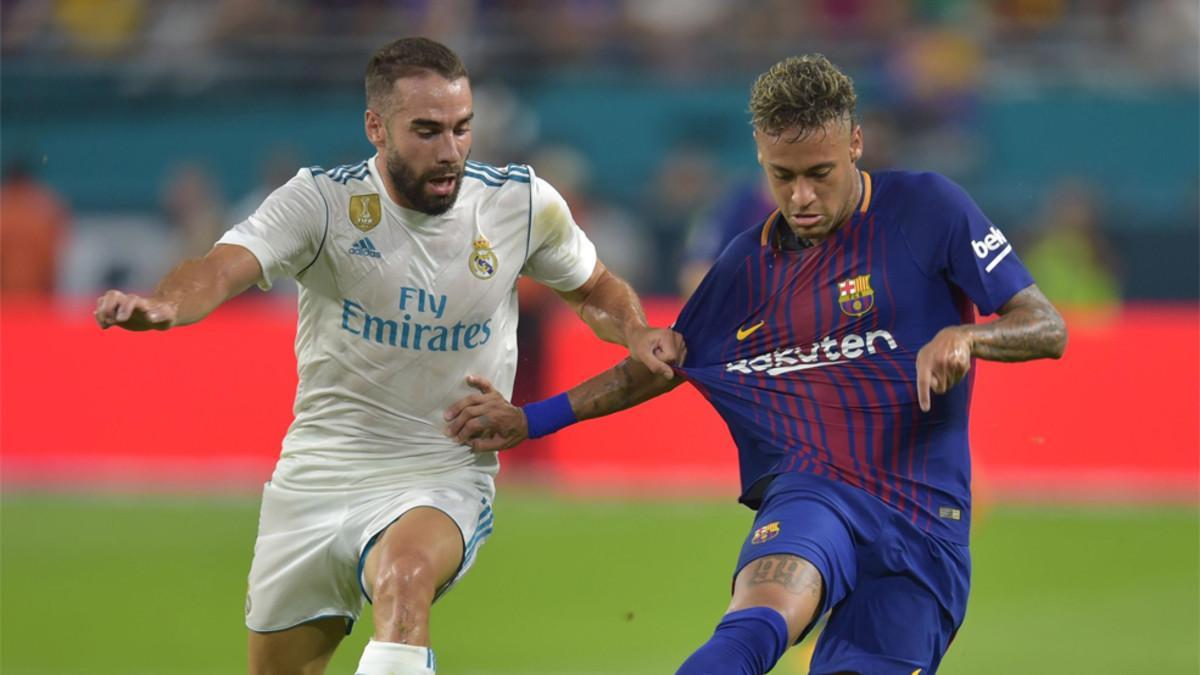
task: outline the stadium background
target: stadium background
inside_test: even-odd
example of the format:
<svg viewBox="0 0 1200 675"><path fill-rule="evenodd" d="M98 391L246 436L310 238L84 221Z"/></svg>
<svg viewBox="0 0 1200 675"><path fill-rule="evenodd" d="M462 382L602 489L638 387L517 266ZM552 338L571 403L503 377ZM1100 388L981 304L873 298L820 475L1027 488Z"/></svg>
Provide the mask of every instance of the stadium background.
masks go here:
<svg viewBox="0 0 1200 675"><path fill-rule="evenodd" d="M1050 297L1064 307L1072 339L1062 362L980 367L972 435L976 465L975 583L966 625L942 668L946 673L1200 673L1200 585L1198 327L1198 10L1188 0L911 0L385 1L25 0L0 4L3 55L0 219L0 673L238 673L245 655L240 610L256 521L256 487L267 477L288 419L294 376L294 299L288 290L239 298L200 325L161 335L102 333L88 322L94 295L110 286L147 289L178 257L197 254L299 166L355 162L371 151L362 136L360 74L370 49L397 36L419 33L442 39L463 53L476 85L476 160L530 163L564 192L606 261L638 286L658 322L670 321L694 272L704 266L731 203L753 199L756 175L744 106L752 76L787 53L821 50L856 77L867 141L865 166L937 169L964 184L1015 244ZM733 452L719 420L687 389L635 411L579 427L507 456L497 506L499 526L472 575L435 610L435 640L444 673L667 673L708 633L726 602L728 574L751 514L733 503ZM523 289L520 397L534 398L569 385L618 359L532 286ZM330 672L348 672L369 631L358 627ZM804 648L793 650L775 672L804 673Z"/></svg>

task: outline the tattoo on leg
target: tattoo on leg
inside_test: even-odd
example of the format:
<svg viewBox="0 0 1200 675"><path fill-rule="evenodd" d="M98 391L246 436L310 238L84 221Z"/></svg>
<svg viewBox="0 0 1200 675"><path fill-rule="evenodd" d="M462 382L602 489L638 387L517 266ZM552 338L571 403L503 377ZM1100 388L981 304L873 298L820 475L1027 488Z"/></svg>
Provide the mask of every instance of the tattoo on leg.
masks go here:
<svg viewBox="0 0 1200 675"><path fill-rule="evenodd" d="M763 557L752 563L749 585L776 584L782 585L788 592L798 595L809 593L819 597L821 589L821 580L819 574L812 565L795 556L785 555Z"/></svg>

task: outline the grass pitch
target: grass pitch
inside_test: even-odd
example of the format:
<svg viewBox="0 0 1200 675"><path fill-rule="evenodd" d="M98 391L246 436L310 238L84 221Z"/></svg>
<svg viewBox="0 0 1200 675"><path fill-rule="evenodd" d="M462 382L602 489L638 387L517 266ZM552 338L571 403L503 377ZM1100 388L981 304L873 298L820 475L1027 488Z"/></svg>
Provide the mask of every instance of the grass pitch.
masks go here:
<svg viewBox="0 0 1200 675"><path fill-rule="evenodd" d="M596 502L502 489L497 504L497 528L468 577L435 608L433 632L441 673L449 675L669 674L710 632L728 600L729 578L739 544L751 521L750 512L729 502ZM0 671L7 675L200 675L244 672L243 596L256 525L256 498L153 497L8 494L0 504ZM984 515L975 526L973 590L966 624L944 663L941 673L1200 673L1200 522L1195 508L1106 508L999 506ZM370 631L367 616L339 650L330 673L351 673ZM804 673L805 644L792 650L774 672L786 675Z"/></svg>

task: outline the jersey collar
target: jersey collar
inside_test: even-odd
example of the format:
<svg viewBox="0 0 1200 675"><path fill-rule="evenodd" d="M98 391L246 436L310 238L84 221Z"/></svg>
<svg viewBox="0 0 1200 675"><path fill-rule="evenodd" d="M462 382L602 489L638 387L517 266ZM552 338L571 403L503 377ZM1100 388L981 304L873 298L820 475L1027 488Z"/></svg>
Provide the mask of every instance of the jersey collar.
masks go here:
<svg viewBox="0 0 1200 675"><path fill-rule="evenodd" d="M776 232L776 228L787 226L780 209L775 209L767 218L763 224L760 237L760 246L770 246L780 248L780 239ZM857 215L863 215L869 210L872 194L872 178L866 170L859 170L861 185L860 199L857 207L850 217L851 221ZM844 231L851 223L847 222L838 232Z"/></svg>

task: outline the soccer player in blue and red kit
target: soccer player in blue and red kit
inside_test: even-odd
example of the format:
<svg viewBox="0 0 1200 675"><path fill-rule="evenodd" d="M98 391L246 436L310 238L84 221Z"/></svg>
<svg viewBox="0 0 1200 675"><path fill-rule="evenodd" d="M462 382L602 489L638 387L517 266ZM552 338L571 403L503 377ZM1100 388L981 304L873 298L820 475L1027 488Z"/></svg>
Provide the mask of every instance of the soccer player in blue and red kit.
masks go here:
<svg viewBox="0 0 1200 675"><path fill-rule="evenodd" d="M447 412L448 433L480 452L503 449L578 421L631 407L688 380L724 417L739 451L743 503L758 512L736 563L732 602L712 637L682 664L679 674L763 674L828 611L829 617L815 648L811 673L933 674L964 618L969 584L970 463L967 432L973 358L1013 362L1062 355L1066 340L1065 323L1036 286L1003 234L956 184L937 174L890 171L869 175L855 167L863 151L863 132L853 116L856 98L850 79L820 55L785 59L757 79L751 98L755 143L779 210L728 245L673 326L687 347L675 357L680 377L665 379L630 359L564 394L517 409L478 378L469 380L481 393L462 400ZM999 319L975 324L975 310Z"/></svg>

